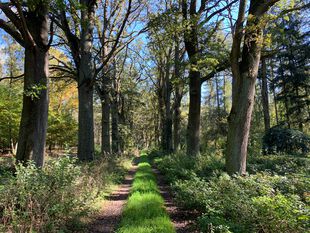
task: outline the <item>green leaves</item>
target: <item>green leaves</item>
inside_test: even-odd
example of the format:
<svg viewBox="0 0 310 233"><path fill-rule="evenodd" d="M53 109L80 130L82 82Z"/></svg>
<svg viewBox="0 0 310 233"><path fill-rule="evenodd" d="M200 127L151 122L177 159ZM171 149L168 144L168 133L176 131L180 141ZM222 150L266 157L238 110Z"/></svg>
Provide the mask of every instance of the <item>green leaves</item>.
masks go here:
<svg viewBox="0 0 310 233"><path fill-rule="evenodd" d="M38 99L40 98L41 92L42 91L47 89L46 85L40 84L34 84L29 87L24 91L24 95L28 96L29 97L33 100Z"/></svg>

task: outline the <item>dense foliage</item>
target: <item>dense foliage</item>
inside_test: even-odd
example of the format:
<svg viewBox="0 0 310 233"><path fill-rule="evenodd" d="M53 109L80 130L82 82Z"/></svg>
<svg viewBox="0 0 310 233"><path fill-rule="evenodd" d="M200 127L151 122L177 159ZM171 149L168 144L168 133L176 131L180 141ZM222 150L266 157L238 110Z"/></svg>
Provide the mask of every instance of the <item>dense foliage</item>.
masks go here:
<svg viewBox="0 0 310 233"><path fill-rule="evenodd" d="M249 169L254 173L244 176L228 176L224 171L224 163L220 154L213 154L207 153L195 159L189 158L183 154L179 153L163 157L155 160L159 168L165 175L172 187L175 193L176 201L181 205L187 209L194 209L202 213L197 222L200 230L207 233L211 228L213 232L225 233L232 232L268 232L272 233L281 232L305 232L309 225L309 201L308 188L310 184L310 179L306 175L309 171L309 159L282 155L255 156L249 160Z"/></svg>
<svg viewBox="0 0 310 233"><path fill-rule="evenodd" d="M310 150L310 137L307 135L297 130L284 128L279 126L274 126L276 127L273 127L264 135L263 140L263 147L264 151L270 154L271 153L283 152L288 153L301 153L305 154L309 152Z"/></svg>
<svg viewBox="0 0 310 233"><path fill-rule="evenodd" d="M80 164L73 158L67 157L63 157L59 159L52 159L45 164L44 169L36 168L34 164L30 163L25 166L21 164L16 165L14 176L8 169L4 174L0 174L3 179L3 184L1 180L0 193L1 202L0 205L0 231L8 229L14 232L57 232L67 229L73 231L80 231L79 227L83 227L82 223L79 223L79 217L89 214L93 207L94 202L112 183L119 182L122 178L125 172L124 168L120 163L124 159L112 160L109 161L104 159L96 161L90 164Z"/></svg>

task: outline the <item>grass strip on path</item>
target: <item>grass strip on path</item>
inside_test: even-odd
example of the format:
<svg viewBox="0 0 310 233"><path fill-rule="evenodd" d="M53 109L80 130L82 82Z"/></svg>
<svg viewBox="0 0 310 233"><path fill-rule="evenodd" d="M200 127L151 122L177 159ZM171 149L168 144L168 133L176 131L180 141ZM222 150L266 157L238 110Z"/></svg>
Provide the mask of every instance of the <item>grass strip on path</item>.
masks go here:
<svg viewBox="0 0 310 233"><path fill-rule="evenodd" d="M124 209L120 226L116 233L175 233L174 227L165 209L164 204L164 200L160 194L159 190L156 183L156 179L154 175L151 167L147 159L146 155L141 156L137 171L135 175L132 187L128 201Z"/></svg>

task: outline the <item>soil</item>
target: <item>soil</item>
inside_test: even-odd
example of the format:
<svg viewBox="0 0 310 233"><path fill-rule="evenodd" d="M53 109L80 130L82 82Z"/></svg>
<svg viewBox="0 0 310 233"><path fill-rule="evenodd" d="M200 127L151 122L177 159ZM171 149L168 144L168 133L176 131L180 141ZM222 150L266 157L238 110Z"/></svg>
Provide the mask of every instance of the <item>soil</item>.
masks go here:
<svg viewBox="0 0 310 233"><path fill-rule="evenodd" d="M174 225L177 233L195 233L200 232L195 230L195 225L194 223L198 216L198 213L194 211L190 211L179 208L175 203L173 199L173 195L171 190L170 188L165 181L164 178L157 169L153 169L155 174L156 174L157 179L157 183L161 193L165 201L165 206L172 222Z"/></svg>
<svg viewBox="0 0 310 233"><path fill-rule="evenodd" d="M122 183L117 190L112 193L104 203L103 207L96 219L91 223L88 232L91 233L113 233L116 229L119 223L124 205L125 204L129 194L134 175L136 171L136 166L134 166L129 172Z"/></svg>

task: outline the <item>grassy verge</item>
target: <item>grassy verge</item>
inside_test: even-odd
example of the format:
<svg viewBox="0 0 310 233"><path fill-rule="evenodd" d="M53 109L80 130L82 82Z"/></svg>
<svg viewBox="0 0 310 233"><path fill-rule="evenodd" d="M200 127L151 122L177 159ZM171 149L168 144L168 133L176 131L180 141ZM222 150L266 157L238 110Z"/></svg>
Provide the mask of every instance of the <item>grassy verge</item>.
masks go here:
<svg viewBox="0 0 310 233"><path fill-rule="evenodd" d="M126 206L123 212L123 215L121 223L117 233L159 233L157 232L166 233L175 233L174 227L164 207L164 201L160 194L157 186L155 177L153 173L150 165L147 160L146 156L142 156L136 173L131 191L131 193Z"/></svg>

